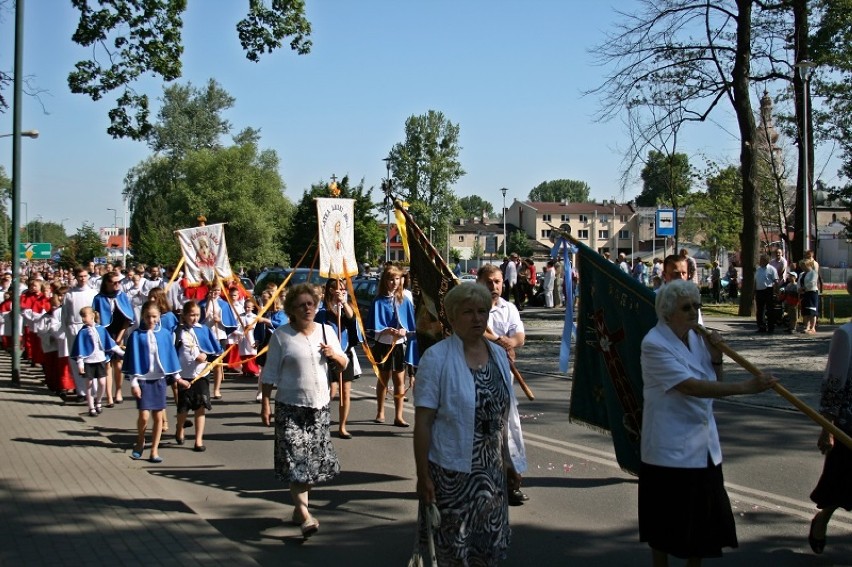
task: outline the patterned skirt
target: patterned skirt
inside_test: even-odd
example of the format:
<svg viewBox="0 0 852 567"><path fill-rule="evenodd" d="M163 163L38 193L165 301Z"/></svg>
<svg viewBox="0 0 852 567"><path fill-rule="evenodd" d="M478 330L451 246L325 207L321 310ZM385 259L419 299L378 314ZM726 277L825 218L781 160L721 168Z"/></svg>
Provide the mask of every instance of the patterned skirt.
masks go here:
<svg viewBox="0 0 852 567"><path fill-rule="evenodd" d="M338 458L331 441L330 432L330 415L328 405L320 409L276 403L275 408L275 430L274 461L275 475L278 480L310 485L330 480L340 472Z"/></svg>

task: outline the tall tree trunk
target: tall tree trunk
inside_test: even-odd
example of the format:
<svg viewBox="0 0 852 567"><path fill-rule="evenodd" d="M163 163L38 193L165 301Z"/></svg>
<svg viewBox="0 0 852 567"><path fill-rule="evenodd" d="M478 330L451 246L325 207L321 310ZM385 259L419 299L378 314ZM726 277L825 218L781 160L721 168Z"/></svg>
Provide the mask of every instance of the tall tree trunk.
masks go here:
<svg viewBox="0 0 852 567"><path fill-rule="evenodd" d="M752 0L737 0L738 11L736 56L732 74L732 90L733 102L741 137L741 150L740 157L743 188L742 202L743 222L743 230L740 236L743 279L740 297L739 316L751 316L754 296L754 278L758 249L758 225L760 217L760 204L755 153L757 142L756 125L749 92L751 32L751 16Z"/></svg>

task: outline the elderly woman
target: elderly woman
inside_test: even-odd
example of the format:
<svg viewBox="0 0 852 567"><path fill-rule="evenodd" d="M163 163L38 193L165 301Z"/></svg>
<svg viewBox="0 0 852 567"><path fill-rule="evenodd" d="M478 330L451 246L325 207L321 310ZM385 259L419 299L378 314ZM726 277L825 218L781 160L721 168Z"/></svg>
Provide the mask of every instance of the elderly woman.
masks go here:
<svg viewBox="0 0 852 567"><path fill-rule="evenodd" d="M339 463L330 438L328 362L333 361L338 368L345 369L349 360L342 350L335 331L330 327L313 321L320 301L312 285L300 284L292 287L284 302L284 309L290 322L277 328L270 339L267 359L261 375L262 388L261 417L264 425L271 425L270 397L273 387L276 387L274 464L276 477L288 483L294 504L292 522L300 526L303 537L308 537L318 531L319 523L308 511L309 493L314 484L329 480L339 473Z"/></svg>
<svg viewBox="0 0 852 567"><path fill-rule="evenodd" d="M721 557L723 547L737 547L736 530L729 500L723 484L721 447L712 409L712 399L731 395L757 393L770 388L777 380L767 374L737 383L722 382L722 355L717 346L722 339L715 332L709 339L697 333L700 294L698 287L690 281L674 280L661 288L657 295L655 307L659 322L642 341L641 363L644 386L644 400L639 481L639 516L640 540L650 543L654 566L668 565L668 554L689 559L689 565L700 565L702 557Z"/></svg>
<svg viewBox="0 0 852 567"><path fill-rule="evenodd" d="M493 565L504 555L510 541L507 490L518 490L526 463L520 424L506 351L484 338L492 299L488 289L478 284L467 283L455 286L445 297L444 306L453 330L453 335L427 349L420 362L415 398L414 450L417 475L417 492L421 505L436 504L441 513L441 524L434 536L438 565Z"/></svg>
<svg viewBox="0 0 852 567"><path fill-rule="evenodd" d="M852 510L852 450L841 443L836 443L828 430L823 430L818 440L817 445L821 452L826 455L822 474L817 485L810 496L820 510L812 520L809 535L809 543L814 553L821 554L825 546L827 526L835 510L841 507L847 510ZM820 413L843 431L852 435L852 380L849 375L852 370L852 323L846 323L835 331L831 341L828 359L821 389ZM847 291L852 295L852 278L847 283Z"/></svg>
<svg viewBox="0 0 852 567"><path fill-rule="evenodd" d="M815 268L815 264L813 259L804 259L798 263L803 272L799 283L801 296L800 309L802 314L804 326L803 332L809 334L815 334L817 321L819 288L818 281L818 274Z"/></svg>

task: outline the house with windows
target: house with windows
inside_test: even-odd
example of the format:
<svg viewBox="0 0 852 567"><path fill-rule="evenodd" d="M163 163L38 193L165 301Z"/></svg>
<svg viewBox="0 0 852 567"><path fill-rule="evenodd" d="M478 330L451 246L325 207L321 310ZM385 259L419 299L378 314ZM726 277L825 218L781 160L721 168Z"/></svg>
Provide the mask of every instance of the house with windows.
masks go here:
<svg viewBox="0 0 852 567"><path fill-rule="evenodd" d="M610 201L578 203L520 201L516 199L507 210L507 222L520 228L530 237L540 244L549 248L552 244L551 235L552 227L569 230L573 237L600 253L609 252L614 256L621 252L630 255L639 244L638 235L639 222L636 208L632 203L620 204Z"/></svg>

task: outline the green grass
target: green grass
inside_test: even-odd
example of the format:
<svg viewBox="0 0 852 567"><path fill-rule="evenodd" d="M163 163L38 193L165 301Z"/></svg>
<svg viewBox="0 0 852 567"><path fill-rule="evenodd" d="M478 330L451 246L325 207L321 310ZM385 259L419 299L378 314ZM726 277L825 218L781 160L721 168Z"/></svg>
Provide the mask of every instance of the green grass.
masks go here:
<svg viewBox="0 0 852 567"><path fill-rule="evenodd" d="M845 323L852 315L852 297L844 290L832 290L826 292L820 296L820 300L821 308L819 321L825 323L830 321L830 311L833 306L834 318L835 323ZM731 303L723 304L714 304L710 302L709 297L702 297L702 310L705 315L717 317L729 317L738 316L739 310L739 305Z"/></svg>

